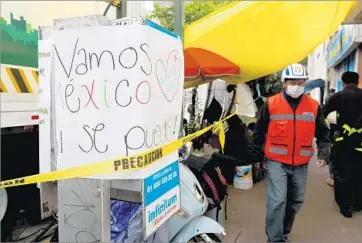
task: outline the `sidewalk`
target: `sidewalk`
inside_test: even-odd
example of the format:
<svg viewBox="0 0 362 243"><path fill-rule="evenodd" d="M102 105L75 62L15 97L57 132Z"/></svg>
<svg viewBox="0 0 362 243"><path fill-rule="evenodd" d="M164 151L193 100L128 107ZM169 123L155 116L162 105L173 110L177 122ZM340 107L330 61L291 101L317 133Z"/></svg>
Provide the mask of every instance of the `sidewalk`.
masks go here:
<svg viewBox="0 0 362 243"><path fill-rule="evenodd" d="M328 174L328 168L324 168L320 169L316 168L315 161L311 161L309 168L309 175L307 189L306 199L303 207L297 216L292 233L289 238L293 242L301 242L306 243L310 242L329 243L360 242L362 238L362 213L354 213L353 219L347 219L340 215L338 208L334 201L333 189L326 184L325 180ZM228 212L228 219L226 223L227 236L226 243L255 243L266 242L266 237L264 232L266 208L266 180L256 183L252 189L243 191L230 187L229 191Z"/></svg>

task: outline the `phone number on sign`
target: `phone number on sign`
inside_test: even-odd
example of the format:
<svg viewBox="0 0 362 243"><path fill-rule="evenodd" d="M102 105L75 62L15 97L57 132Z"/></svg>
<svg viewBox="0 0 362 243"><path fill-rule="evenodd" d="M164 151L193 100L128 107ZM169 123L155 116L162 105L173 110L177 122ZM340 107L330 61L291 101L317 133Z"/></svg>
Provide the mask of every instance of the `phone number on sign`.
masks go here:
<svg viewBox="0 0 362 243"><path fill-rule="evenodd" d="M177 177L178 176L177 171L173 171L175 172L169 174L165 176L161 179L158 180L153 183L153 187L152 185L147 187L147 193L149 193L153 191L153 190L158 188L160 186L167 183L167 182L172 180L172 179Z"/></svg>

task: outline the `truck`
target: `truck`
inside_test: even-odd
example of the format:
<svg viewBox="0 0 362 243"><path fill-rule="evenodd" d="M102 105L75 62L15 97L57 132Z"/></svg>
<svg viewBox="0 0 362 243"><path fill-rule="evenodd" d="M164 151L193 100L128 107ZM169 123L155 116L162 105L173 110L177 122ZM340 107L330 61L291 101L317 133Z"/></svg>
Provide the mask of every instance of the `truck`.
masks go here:
<svg viewBox="0 0 362 243"><path fill-rule="evenodd" d="M0 7L1 11L0 22L1 37L0 48L0 109L1 141L1 181L40 173L49 170L51 162L50 149L50 129L47 129L42 120L42 115L49 111L39 106L41 92L39 78L43 70L38 70L38 55L45 55L38 52L39 26L49 26L53 24L52 20L91 15L102 15L106 12L110 20L123 16L135 17L147 15L153 8L153 1L114 1L110 2L104 1L0 1ZM38 224L42 220L57 213L57 186L55 182L50 182L7 189L8 199L8 207L1 225L1 241L12 241L11 235L14 227L19 220L25 220L32 225Z"/></svg>

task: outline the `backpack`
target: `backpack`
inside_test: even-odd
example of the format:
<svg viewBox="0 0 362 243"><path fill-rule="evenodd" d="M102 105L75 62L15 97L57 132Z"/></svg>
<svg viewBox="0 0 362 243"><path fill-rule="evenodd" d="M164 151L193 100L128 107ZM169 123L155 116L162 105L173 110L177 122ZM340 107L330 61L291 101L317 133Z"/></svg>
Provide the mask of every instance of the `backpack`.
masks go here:
<svg viewBox="0 0 362 243"><path fill-rule="evenodd" d="M231 156L225 155L218 153L213 153L212 156L212 160L215 160L223 175L228 183L233 183L234 178L235 174L235 167L238 166L246 165L250 164L246 161L242 161L244 160L237 159Z"/></svg>
<svg viewBox="0 0 362 243"><path fill-rule="evenodd" d="M253 163L252 165L253 183L255 183L264 179L267 175L267 160L264 158L261 162Z"/></svg>
<svg viewBox="0 0 362 243"><path fill-rule="evenodd" d="M218 221L218 215L221 208L221 204L227 197L227 183L220 170L215 160L210 160L203 157L199 157L192 155L184 162L194 174L198 180L209 202L208 211L216 207L217 209L216 218L217 223Z"/></svg>

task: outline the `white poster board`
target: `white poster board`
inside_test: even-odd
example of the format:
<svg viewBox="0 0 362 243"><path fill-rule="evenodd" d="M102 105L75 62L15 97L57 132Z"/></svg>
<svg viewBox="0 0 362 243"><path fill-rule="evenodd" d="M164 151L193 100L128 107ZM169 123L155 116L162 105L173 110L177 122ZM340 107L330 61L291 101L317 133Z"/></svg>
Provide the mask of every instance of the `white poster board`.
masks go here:
<svg viewBox="0 0 362 243"><path fill-rule="evenodd" d="M177 139L180 121L180 111L182 104L182 95L184 76L184 64L182 44L180 40L146 25L129 25L122 28L115 26L105 26L55 31L54 38L54 84L55 94L54 98L56 123L57 159L57 168L62 169L99 162L124 156L137 154ZM142 170L124 173L114 173L106 175L91 177L106 179L142 179L173 162L179 158L176 151ZM129 167L136 166L136 163L130 163Z"/></svg>
<svg viewBox="0 0 362 243"><path fill-rule="evenodd" d="M45 173L51 171L51 63L52 41L48 39L46 40L38 40L38 52L39 68L38 72L39 80L39 173Z"/></svg>

